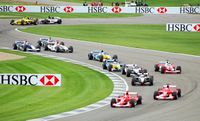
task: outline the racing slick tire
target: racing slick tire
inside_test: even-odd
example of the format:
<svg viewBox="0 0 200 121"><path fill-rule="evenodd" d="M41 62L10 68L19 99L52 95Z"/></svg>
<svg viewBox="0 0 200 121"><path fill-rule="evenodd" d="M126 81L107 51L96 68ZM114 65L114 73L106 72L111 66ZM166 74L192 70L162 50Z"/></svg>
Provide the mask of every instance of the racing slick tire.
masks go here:
<svg viewBox="0 0 200 121"><path fill-rule="evenodd" d="M48 48L48 44L45 44L44 47L44 51L48 51L49 49Z"/></svg>
<svg viewBox="0 0 200 121"><path fill-rule="evenodd" d="M117 102L115 98L112 98L111 101L110 106L113 107L115 107L112 105L117 103Z"/></svg>
<svg viewBox="0 0 200 121"><path fill-rule="evenodd" d="M14 25L14 20L11 20L10 23L12 25Z"/></svg>
<svg viewBox="0 0 200 121"><path fill-rule="evenodd" d="M38 19L34 20L33 24L36 25L38 24Z"/></svg>
<svg viewBox="0 0 200 121"><path fill-rule="evenodd" d="M62 20L60 18L57 22L57 24L62 24Z"/></svg>
<svg viewBox="0 0 200 121"><path fill-rule="evenodd" d="M132 83L132 86L135 86L136 84L136 78L134 76L132 79L131 85Z"/></svg>
<svg viewBox="0 0 200 121"><path fill-rule="evenodd" d="M149 79L149 86L153 86L153 76L150 76Z"/></svg>
<svg viewBox="0 0 200 121"><path fill-rule="evenodd" d="M177 97L181 97L181 89L177 89L178 91L177 95L179 96Z"/></svg>
<svg viewBox="0 0 200 121"><path fill-rule="evenodd" d="M23 20L21 20L21 25L25 25L25 21Z"/></svg>
<svg viewBox="0 0 200 121"><path fill-rule="evenodd" d="M108 67L108 71L111 72L112 70L112 65L109 65Z"/></svg>
<svg viewBox="0 0 200 121"><path fill-rule="evenodd" d="M15 42L13 45L13 50L17 50L17 46Z"/></svg>
<svg viewBox="0 0 200 121"><path fill-rule="evenodd" d="M155 97L158 95L158 91L155 91L153 96L154 100L159 100Z"/></svg>
<svg viewBox="0 0 200 121"><path fill-rule="evenodd" d="M135 107L135 100L133 99L131 99L129 103L131 104L131 107Z"/></svg>
<svg viewBox="0 0 200 121"><path fill-rule="evenodd" d="M60 48L58 47L56 47L55 50L56 53L60 52Z"/></svg>
<svg viewBox="0 0 200 121"><path fill-rule="evenodd" d="M103 62L103 55L100 55L99 60L101 62Z"/></svg>
<svg viewBox="0 0 200 121"><path fill-rule="evenodd" d="M126 73L126 76L129 77L130 77L131 73L131 70L128 69Z"/></svg>
<svg viewBox="0 0 200 121"><path fill-rule="evenodd" d="M112 59L117 60L118 58L118 56L117 55L113 55Z"/></svg>
<svg viewBox="0 0 200 121"><path fill-rule="evenodd" d="M106 61L105 63L104 61L102 65L103 69L107 69L106 65Z"/></svg>
<svg viewBox="0 0 200 121"><path fill-rule="evenodd" d="M123 65L121 71L122 75L125 75L126 74L125 69L125 65Z"/></svg>
<svg viewBox="0 0 200 121"><path fill-rule="evenodd" d="M165 67L163 67L165 66L161 67L161 74L164 74L165 72Z"/></svg>
<svg viewBox="0 0 200 121"><path fill-rule="evenodd" d="M159 67L156 65L154 66L155 70L153 71L158 72L159 71Z"/></svg>
<svg viewBox="0 0 200 121"><path fill-rule="evenodd" d="M41 47L42 46L38 45L35 47L40 50L37 50L37 52L40 52L41 51Z"/></svg>
<svg viewBox="0 0 200 121"><path fill-rule="evenodd" d="M174 100L177 100L177 95L178 97L177 92L172 92L172 96L174 97Z"/></svg>
<svg viewBox="0 0 200 121"><path fill-rule="evenodd" d="M176 70L180 71L180 72L179 72L176 74L181 74L181 67L182 66L177 66Z"/></svg>
<svg viewBox="0 0 200 121"><path fill-rule="evenodd" d="M23 51L27 51L27 47L26 45L23 47Z"/></svg>
<svg viewBox="0 0 200 121"><path fill-rule="evenodd" d="M59 43L61 44L59 45L63 45L64 46L65 45L63 41Z"/></svg>
<svg viewBox="0 0 200 121"><path fill-rule="evenodd" d="M92 53L89 53L88 55L88 59L91 60L93 59Z"/></svg>
<svg viewBox="0 0 200 121"><path fill-rule="evenodd" d="M74 47L70 46L68 48L69 52L68 50L69 53L73 53L73 48Z"/></svg>
<svg viewBox="0 0 200 121"><path fill-rule="evenodd" d="M138 96L138 99L137 104L142 104L142 96Z"/></svg>
<svg viewBox="0 0 200 121"><path fill-rule="evenodd" d="M37 42L40 47L42 46L42 42L40 40Z"/></svg>

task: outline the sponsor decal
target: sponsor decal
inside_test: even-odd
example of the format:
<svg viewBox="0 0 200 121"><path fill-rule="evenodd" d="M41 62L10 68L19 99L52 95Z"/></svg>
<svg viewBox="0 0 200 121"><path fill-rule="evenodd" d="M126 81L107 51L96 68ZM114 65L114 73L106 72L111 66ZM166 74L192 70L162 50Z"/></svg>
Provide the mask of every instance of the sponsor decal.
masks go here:
<svg viewBox="0 0 200 121"><path fill-rule="evenodd" d="M66 13L70 13L74 11L74 8L69 6L68 6L64 8L64 10Z"/></svg>
<svg viewBox="0 0 200 121"><path fill-rule="evenodd" d="M92 6L88 7L88 13L107 13L107 7L96 6L94 7L95 6Z"/></svg>
<svg viewBox="0 0 200 121"><path fill-rule="evenodd" d="M43 13L60 13L60 6L41 6L40 8L40 12Z"/></svg>
<svg viewBox="0 0 200 121"><path fill-rule="evenodd" d="M199 14L200 12L200 6L196 6L192 7L180 7L180 14Z"/></svg>
<svg viewBox="0 0 200 121"><path fill-rule="evenodd" d="M20 85L27 86L25 85L36 86L61 86L61 74L0 74L0 84L16 85Z"/></svg>
<svg viewBox="0 0 200 121"><path fill-rule="evenodd" d="M13 6L0 6L0 12L12 12L13 10Z"/></svg>
<svg viewBox="0 0 200 121"><path fill-rule="evenodd" d="M22 6L18 6L14 9L18 12L24 12L26 9L26 7Z"/></svg>
<svg viewBox="0 0 200 121"><path fill-rule="evenodd" d="M114 7L111 9L113 13L119 13L123 10L121 8L116 6L117 7Z"/></svg>
<svg viewBox="0 0 200 121"><path fill-rule="evenodd" d="M164 14L168 11L167 8L163 7L159 7L157 10L158 13L163 14Z"/></svg>
<svg viewBox="0 0 200 121"><path fill-rule="evenodd" d="M135 13L146 14L154 14L155 8L147 7L135 7Z"/></svg>
<svg viewBox="0 0 200 121"><path fill-rule="evenodd" d="M172 31L187 32L200 32L200 24L194 23L167 23L166 26L166 31Z"/></svg>

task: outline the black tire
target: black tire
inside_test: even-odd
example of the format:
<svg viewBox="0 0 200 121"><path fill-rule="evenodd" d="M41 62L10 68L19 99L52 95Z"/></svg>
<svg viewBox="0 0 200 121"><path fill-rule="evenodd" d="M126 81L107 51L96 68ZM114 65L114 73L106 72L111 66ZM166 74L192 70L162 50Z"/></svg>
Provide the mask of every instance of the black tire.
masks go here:
<svg viewBox="0 0 200 121"><path fill-rule="evenodd" d="M131 86L135 86L136 84L136 78L133 76L131 84L133 85Z"/></svg>
<svg viewBox="0 0 200 121"><path fill-rule="evenodd" d="M180 74L181 74L182 68L181 70L181 66L177 66L176 70L181 71L179 72L177 73Z"/></svg>
<svg viewBox="0 0 200 121"><path fill-rule="evenodd" d="M164 74L165 72L165 67L163 65L161 68L161 74Z"/></svg>
<svg viewBox="0 0 200 121"><path fill-rule="evenodd" d="M154 100L159 100L155 97L158 95L158 91L155 91L153 96Z"/></svg>
<svg viewBox="0 0 200 121"><path fill-rule="evenodd" d="M10 23L12 25L14 25L14 20L11 20Z"/></svg>
<svg viewBox="0 0 200 121"><path fill-rule="evenodd" d="M155 70L153 71L158 72L159 71L159 67L156 65L154 66Z"/></svg>
<svg viewBox="0 0 200 121"><path fill-rule="evenodd" d="M143 72L146 73L147 73L147 69L143 69Z"/></svg>
<svg viewBox="0 0 200 121"><path fill-rule="evenodd" d="M15 42L13 45L13 50L17 50L17 46Z"/></svg>
<svg viewBox="0 0 200 121"><path fill-rule="evenodd" d="M103 69L107 69L106 65L106 61L105 63L104 61L102 65Z"/></svg>
<svg viewBox="0 0 200 121"><path fill-rule="evenodd" d="M38 45L35 47L40 50L37 50L37 52L40 52L41 51L41 47L42 46Z"/></svg>
<svg viewBox="0 0 200 121"><path fill-rule="evenodd" d="M103 62L103 55L100 55L99 60L101 62Z"/></svg>
<svg viewBox="0 0 200 121"><path fill-rule="evenodd" d="M21 25L25 25L25 24L24 20L21 20Z"/></svg>
<svg viewBox="0 0 200 121"><path fill-rule="evenodd" d="M36 25L38 24L38 19L34 20L33 24Z"/></svg>
<svg viewBox="0 0 200 121"><path fill-rule="evenodd" d="M49 49L48 48L48 44L45 44L44 47L44 51L48 51Z"/></svg>
<svg viewBox="0 0 200 121"><path fill-rule="evenodd" d="M56 53L60 52L60 48L58 47L56 47L55 50Z"/></svg>
<svg viewBox="0 0 200 121"><path fill-rule="evenodd" d="M68 52L71 53L75 52L74 51L73 47L71 46L68 47Z"/></svg>
<svg viewBox="0 0 200 121"><path fill-rule="evenodd" d="M42 42L40 40L37 42L40 47L42 46Z"/></svg>
<svg viewBox="0 0 200 121"><path fill-rule="evenodd" d="M116 100L117 99L113 98L111 100L110 106L113 107L114 107L113 104L116 104Z"/></svg>
<svg viewBox="0 0 200 121"><path fill-rule="evenodd" d="M131 73L131 70L127 69L126 76L129 77L130 77Z"/></svg>
<svg viewBox="0 0 200 121"><path fill-rule="evenodd" d="M142 96L138 96L138 99L137 104L142 104Z"/></svg>
<svg viewBox="0 0 200 121"><path fill-rule="evenodd" d="M62 20L60 18L57 22L58 24L62 24Z"/></svg>
<svg viewBox="0 0 200 121"><path fill-rule="evenodd" d="M181 97L181 89L177 89L178 91L178 95L177 93L178 97Z"/></svg>
<svg viewBox="0 0 200 121"><path fill-rule="evenodd" d="M109 72L112 71L112 67L111 63L108 67L108 70Z"/></svg>
<svg viewBox="0 0 200 121"><path fill-rule="evenodd" d="M174 97L174 100L177 100L177 93L176 92L172 92L172 96Z"/></svg>
<svg viewBox="0 0 200 121"><path fill-rule="evenodd" d="M64 46L65 45L64 42L59 42L61 43L59 44Z"/></svg>
<svg viewBox="0 0 200 121"><path fill-rule="evenodd" d="M91 60L93 59L93 57L92 53L89 53L88 55L88 59Z"/></svg>
<svg viewBox="0 0 200 121"><path fill-rule="evenodd" d="M26 45L23 47L23 51L27 51L27 47Z"/></svg>
<svg viewBox="0 0 200 121"><path fill-rule="evenodd" d="M153 76L150 76L149 79L149 83L150 81L149 86L153 86L153 80L154 80Z"/></svg>
<svg viewBox="0 0 200 121"><path fill-rule="evenodd" d="M112 59L117 60L118 58L118 56L117 55L113 55Z"/></svg>
<svg viewBox="0 0 200 121"><path fill-rule="evenodd" d="M131 99L129 103L131 104L131 107L135 107L135 100L133 99Z"/></svg>
<svg viewBox="0 0 200 121"><path fill-rule="evenodd" d="M125 75L126 74L125 69L126 65L123 65L121 71L122 75Z"/></svg>

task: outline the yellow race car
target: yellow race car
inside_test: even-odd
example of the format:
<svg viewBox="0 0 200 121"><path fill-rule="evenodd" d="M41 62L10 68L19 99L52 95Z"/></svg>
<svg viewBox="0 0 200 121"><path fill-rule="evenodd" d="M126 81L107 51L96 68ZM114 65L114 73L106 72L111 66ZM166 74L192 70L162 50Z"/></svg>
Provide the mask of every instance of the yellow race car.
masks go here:
<svg viewBox="0 0 200 121"><path fill-rule="evenodd" d="M37 25L38 23L38 19L34 19L29 17L24 17L24 18L16 20L11 20L10 23L12 25Z"/></svg>

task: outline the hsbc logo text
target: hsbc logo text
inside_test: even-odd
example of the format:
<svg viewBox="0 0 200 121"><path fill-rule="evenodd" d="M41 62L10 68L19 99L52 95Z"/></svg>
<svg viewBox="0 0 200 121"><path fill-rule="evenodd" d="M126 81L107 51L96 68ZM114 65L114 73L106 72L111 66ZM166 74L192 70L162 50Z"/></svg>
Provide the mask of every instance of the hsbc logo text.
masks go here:
<svg viewBox="0 0 200 121"><path fill-rule="evenodd" d="M111 9L113 13L119 13L123 10L121 8L116 6L117 7L114 7Z"/></svg>
<svg viewBox="0 0 200 121"><path fill-rule="evenodd" d="M23 6L18 6L14 9L18 12L23 12L27 9Z"/></svg>
<svg viewBox="0 0 200 121"><path fill-rule="evenodd" d="M172 31L187 32L200 32L200 24L194 23L170 23L166 24L166 31Z"/></svg>
<svg viewBox="0 0 200 121"><path fill-rule="evenodd" d="M64 11L67 13L72 13L74 10L75 9L69 6L68 6L64 8Z"/></svg>
<svg viewBox="0 0 200 121"><path fill-rule="evenodd" d="M61 86L61 74L0 74L0 84L16 85L20 85L27 86L25 85L36 86Z"/></svg>
<svg viewBox="0 0 200 121"><path fill-rule="evenodd" d="M163 14L164 14L168 11L167 8L163 7L159 7L157 10L158 13Z"/></svg>

